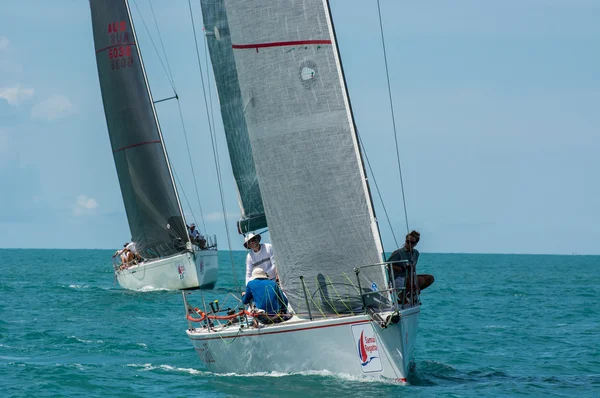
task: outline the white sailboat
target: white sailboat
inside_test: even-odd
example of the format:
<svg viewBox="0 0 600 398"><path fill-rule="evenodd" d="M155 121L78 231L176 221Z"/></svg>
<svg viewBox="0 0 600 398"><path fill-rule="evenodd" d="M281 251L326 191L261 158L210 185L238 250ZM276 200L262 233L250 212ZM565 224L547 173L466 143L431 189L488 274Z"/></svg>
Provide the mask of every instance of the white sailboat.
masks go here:
<svg viewBox="0 0 600 398"><path fill-rule="evenodd" d="M281 286L290 303L292 317L284 322L254 327L248 318L254 314L240 307L239 299L211 310L193 308L187 295L183 294L189 326L187 334L208 371L235 373L321 371L373 377L381 376L405 382L412 365L420 308L417 292L405 292L402 286L395 286L392 268L386 263L368 186L337 46L329 5L327 0L267 1L201 0L205 28L233 167L250 160L252 174L246 179L257 184L257 189L242 191L237 177L243 219L238 225L241 232L268 227L274 249ZM243 206L249 201L265 212L248 218Z"/></svg>
<svg viewBox="0 0 600 398"><path fill-rule="evenodd" d="M208 237L207 245L198 246L191 243L171 170L138 45L127 0L90 0L93 32L99 78L110 140L132 239L141 258L130 265L115 263L115 277L123 288L138 290L144 288L167 289L212 289L216 284L218 271L218 256L215 237Z"/></svg>

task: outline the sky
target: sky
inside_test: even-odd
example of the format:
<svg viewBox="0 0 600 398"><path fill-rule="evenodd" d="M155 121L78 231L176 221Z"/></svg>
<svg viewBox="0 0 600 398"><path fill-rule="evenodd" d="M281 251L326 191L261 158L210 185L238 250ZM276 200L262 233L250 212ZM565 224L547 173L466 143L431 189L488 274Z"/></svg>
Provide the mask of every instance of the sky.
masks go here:
<svg viewBox="0 0 600 398"><path fill-rule="evenodd" d="M409 228L421 231L421 252L568 254L600 254L600 190L599 186L600 116L600 3L595 0L563 0L423 2L380 0ZM106 128L97 73L88 0L0 0L0 248L118 248L130 237ZM177 105L173 100L156 105L169 157L180 181L186 218L200 221L199 196L207 232L218 236L220 250L243 249L234 224L240 214L212 79L204 79L212 97L225 202L220 200L188 5L187 0L152 1L174 79L199 188L196 192ZM402 240L406 228L376 0L330 0L334 22L357 127L373 172L370 182L385 251L393 251ZM148 0L130 1L154 100L170 97L174 94L150 38L160 45ZM197 30L202 26L198 0L192 3ZM202 69L206 74L204 45L200 34ZM224 207L229 233L225 231Z"/></svg>

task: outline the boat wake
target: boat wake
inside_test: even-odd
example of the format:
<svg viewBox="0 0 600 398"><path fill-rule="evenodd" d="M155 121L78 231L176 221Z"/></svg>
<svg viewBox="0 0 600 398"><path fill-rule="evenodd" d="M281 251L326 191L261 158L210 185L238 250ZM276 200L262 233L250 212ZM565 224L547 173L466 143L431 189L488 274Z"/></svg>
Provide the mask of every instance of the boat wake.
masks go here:
<svg viewBox="0 0 600 398"><path fill-rule="evenodd" d="M309 377L332 378L340 381L349 382L354 382L384 384L396 385L398 383L390 379L367 377L368 376L361 377L349 374L340 374L325 370L315 371L289 372L256 372L240 374L236 373L218 373L190 368L182 368L164 364L160 365L154 365L150 363L144 364L127 364L128 367L138 368L142 371L149 371L160 370L170 372L184 373L192 375L200 375L205 377L226 378L236 377L237 378L248 378L252 379L259 378L274 378L297 377Z"/></svg>
<svg viewBox="0 0 600 398"><path fill-rule="evenodd" d="M475 383L484 381L488 381L492 378L505 378L510 376L506 373L495 369L487 368L473 370L466 372L455 368L449 365L435 361L425 361L417 363L415 370L408 379L409 384L419 386L435 386L445 384L454 384Z"/></svg>
<svg viewBox="0 0 600 398"><path fill-rule="evenodd" d="M140 369L142 371L148 371L161 370L165 371L170 372L184 373L192 375L207 375L211 373L198 370L191 368L184 368L176 367L169 365L155 365L148 363L146 364L127 364L126 366Z"/></svg>
<svg viewBox="0 0 600 398"><path fill-rule="evenodd" d="M164 288L158 288L151 286L144 286L144 287L137 289L130 289L137 292L147 292L166 291L177 291L175 290Z"/></svg>

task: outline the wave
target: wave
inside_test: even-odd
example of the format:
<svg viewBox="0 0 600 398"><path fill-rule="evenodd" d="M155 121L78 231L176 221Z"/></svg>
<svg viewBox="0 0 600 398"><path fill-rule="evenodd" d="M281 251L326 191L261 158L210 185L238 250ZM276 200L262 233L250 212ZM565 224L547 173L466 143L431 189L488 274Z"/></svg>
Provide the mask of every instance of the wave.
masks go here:
<svg viewBox="0 0 600 398"><path fill-rule="evenodd" d="M155 365L148 363L145 364L127 364L126 366L140 369L140 370L144 371L163 370L171 372L176 372L189 374L196 375L200 374L207 375L211 373L191 368L183 368L177 367L170 365Z"/></svg>

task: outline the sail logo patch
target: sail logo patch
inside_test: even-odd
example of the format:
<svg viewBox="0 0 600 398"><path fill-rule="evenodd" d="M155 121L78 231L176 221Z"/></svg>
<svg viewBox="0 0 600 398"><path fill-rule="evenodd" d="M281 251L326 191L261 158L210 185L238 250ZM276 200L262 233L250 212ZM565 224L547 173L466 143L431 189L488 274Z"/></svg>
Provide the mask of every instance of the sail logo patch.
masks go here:
<svg viewBox="0 0 600 398"><path fill-rule="evenodd" d="M311 60L307 60L300 65L299 72L300 81L304 88L309 88L313 86L316 82L317 70L317 64Z"/></svg>
<svg viewBox="0 0 600 398"><path fill-rule="evenodd" d="M184 265L182 264L178 264L177 266L177 270L179 275L179 279L181 280L185 278L186 276L186 270Z"/></svg>
<svg viewBox="0 0 600 398"><path fill-rule="evenodd" d="M380 372L383 370L378 349L378 345L376 337L372 327L370 324L363 324L359 325L352 325L352 331L354 338L358 359L364 373L376 372Z"/></svg>

